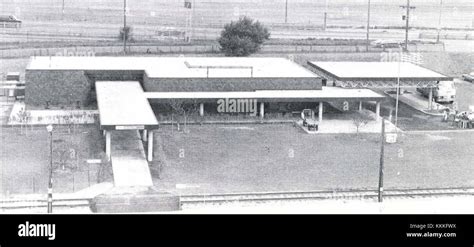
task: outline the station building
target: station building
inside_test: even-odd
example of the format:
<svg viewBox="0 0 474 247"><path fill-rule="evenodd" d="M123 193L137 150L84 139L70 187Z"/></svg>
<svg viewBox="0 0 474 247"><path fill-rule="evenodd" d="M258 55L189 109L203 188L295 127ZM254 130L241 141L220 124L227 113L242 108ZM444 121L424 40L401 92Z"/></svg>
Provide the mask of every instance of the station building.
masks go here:
<svg viewBox="0 0 474 247"><path fill-rule="evenodd" d="M110 155L110 131L133 129L141 130L152 145L153 129L159 128L156 117L160 112L153 111L149 104L165 104L172 101L192 102L199 105L199 114L205 116L206 106L213 105L219 100L228 99L248 99L258 101L258 114L262 119L265 115L265 109L273 104L281 102L308 102L315 105L313 110L318 113L319 123L323 122L324 102L341 101L361 102L368 101L376 103L376 115L380 113L380 104L385 97L368 89L347 89L339 87L322 86L324 78L289 60L282 58L246 58L224 57L32 57L26 70L25 81L26 85L25 102L27 107L57 106L82 107L97 105L100 115L101 128L106 134L106 151ZM149 155L149 161L153 155Z"/></svg>
<svg viewBox="0 0 474 247"><path fill-rule="evenodd" d="M294 103L310 105L313 113L317 113L318 125L323 124L323 111L336 103L347 102L361 110L364 102L369 102L374 106L376 119L380 121L381 102L385 99L384 95L372 91L373 88L420 87L435 88L437 81L453 79L417 65L403 63L319 62L308 61L311 71L289 60L280 58L178 57L32 57L26 70L25 81L25 107L40 108L47 106L84 107L97 107L99 112L100 127L105 137L105 151L113 167L115 186L151 186L152 181L147 161L153 161L153 133L159 126L158 116L163 113L152 106L157 104L166 105L177 101L199 105L199 113L202 117L215 112L216 102L232 100L249 100L258 104L256 118L264 118L266 110L277 104L286 103ZM125 151L123 143L114 147L111 140L125 140L131 148ZM146 147L142 142L147 142ZM138 151L132 147L138 147Z"/></svg>
<svg viewBox="0 0 474 247"><path fill-rule="evenodd" d="M140 84L144 92L143 96L153 103L165 103L171 100L199 103L201 116L206 111L204 106L215 102L219 99L256 99L259 103L259 115L263 117L266 105L277 102L310 102L317 103L327 101L347 100L354 101L380 101L383 97L369 90L355 90L332 87L323 87L323 78L289 60L281 58L179 57L33 57L26 70L25 80L27 85L26 90L25 101L27 106L70 106L83 107L97 103L96 81L134 81Z"/></svg>

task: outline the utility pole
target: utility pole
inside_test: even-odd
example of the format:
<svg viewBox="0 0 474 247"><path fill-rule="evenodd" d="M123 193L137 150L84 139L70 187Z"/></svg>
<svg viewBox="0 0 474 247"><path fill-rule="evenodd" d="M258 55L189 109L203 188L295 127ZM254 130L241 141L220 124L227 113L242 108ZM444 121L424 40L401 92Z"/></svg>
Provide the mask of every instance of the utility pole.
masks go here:
<svg viewBox="0 0 474 247"><path fill-rule="evenodd" d="M406 15L404 17L405 22L406 20L405 33L405 48L404 46L405 51L408 51L408 37L409 23L410 9L415 9L415 7L411 7L410 4L410 0L407 0L407 5L405 6L400 6L401 8L406 9Z"/></svg>
<svg viewBox="0 0 474 247"><path fill-rule="evenodd" d="M385 126L385 122L384 118L382 118L382 122L381 139L381 146L380 159L379 176L378 195L378 202L382 202L383 200L383 179L384 171L383 173L384 165L384 150Z"/></svg>
<svg viewBox="0 0 474 247"><path fill-rule="evenodd" d="M325 6L324 15L323 30L325 31L327 27L327 20L328 4L328 0L325 0Z"/></svg>
<svg viewBox="0 0 474 247"><path fill-rule="evenodd" d="M442 12L442 10L443 2L444 1L440 0L440 6L439 13L438 26L437 41L435 42L439 43L440 41L441 24Z"/></svg>
<svg viewBox="0 0 474 247"><path fill-rule="evenodd" d="M126 24L127 6L127 2L128 1L124 0L124 5L123 16L124 20L123 33L122 39L123 37L123 51L125 55L126 53L126 46L128 35L128 33L126 33Z"/></svg>
<svg viewBox="0 0 474 247"><path fill-rule="evenodd" d="M195 30L194 26L195 10L195 0L193 0L192 5L191 19L190 22L191 20L190 26L191 24L191 36L189 40L189 42L191 42L193 38L194 40Z"/></svg>
<svg viewBox="0 0 474 247"><path fill-rule="evenodd" d="M65 3L65 0L62 0L62 20L64 17Z"/></svg>
<svg viewBox="0 0 474 247"><path fill-rule="evenodd" d="M398 129L398 114L399 104L400 86L400 78L401 68L402 52L402 48L400 44L399 49L398 63L397 74L397 82L396 95L396 99L395 118L395 124L396 132Z"/></svg>
<svg viewBox="0 0 474 247"><path fill-rule="evenodd" d="M285 3L285 25L288 21L288 0L286 0Z"/></svg>
<svg viewBox="0 0 474 247"><path fill-rule="evenodd" d="M47 128L48 133L49 131L50 136L49 141L50 139L50 158L49 177L48 190L47 207L47 211L48 213L52 213L53 211L53 194L52 196L53 190L53 182L52 178L53 172L53 127L52 125L48 125Z"/></svg>
<svg viewBox="0 0 474 247"><path fill-rule="evenodd" d="M372 1L368 0L368 4L367 21L367 26L366 43L366 50L368 53L369 49L369 44L370 46L369 38L370 22L370 14L371 2Z"/></svg>

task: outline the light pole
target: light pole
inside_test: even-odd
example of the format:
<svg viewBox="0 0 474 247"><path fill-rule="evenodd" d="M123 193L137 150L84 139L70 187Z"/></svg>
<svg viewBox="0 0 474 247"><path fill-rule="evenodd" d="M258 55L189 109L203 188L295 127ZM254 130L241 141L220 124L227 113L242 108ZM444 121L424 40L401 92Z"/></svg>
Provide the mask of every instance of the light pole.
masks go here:
<svg viewBox="0 0 474 247"><path fill-rule="evenodd" d="M190 22L191 28L191 36L189 40L190 43L194 38L195 34L194 20L195 16L195 0L193 0L192 3L191 20L190 19L191 24Z"/></svg>
<svg viewBox="0 0 474 247"><path fill-rule="evenodd" d="M126 7L127 9L127 2L128 1L124 0L124 8L123 13L124 17L123 15L124 20L123 33L123 39L124 43L123 44L123 49L125 55L126 53L126 44L128 36L128 33L126 33L126 17L127 13L125 12L127 12Z"/></svg>
<svg viewBox="0 0 474 247"><path fill-rule="evenodd" d="M48 199L47 211L48 213L52 213L52 199L53 201L52 195L52 191L53 183L52 179L53 169L53 146L52 148L53 142L53 127L52 125L48 125L46 128L50 135L50 164L49 171L50 169L48 188Z"/></svg>
<svg viewBox="0 0 474 247"><path fill-rule="evenodd" d="M326 31L327 25L327 20L328 4L328 0L325 0L325 4L324 17L323 27L324 31Z"/></svg>
<svg viewBox="0 0 474 247"><path fill-rule="evenodd" d="M369 49L369 38L370 22L370 14L371 2L372 1L368 0L368 4L367 17L367 25L366 42L366 50L368 53Z"/></svg>
<svg viewBox="0 0 474 247"><path fill-rule="evenodd" d="M285 25L287 23L288 19L288 0L286 0L285 3Z"/></svg>
<svg viewBox="0 0 474 247"><path fill-rule="evenodd" d="M385 125L384 118L382 118L382 122L381 139L381 145L379 171L379 176L378 195L378 202L382 202L383 200L383 181L384 171L383 173L384 165L384 153Z"/></svg>
<svg viewBox="0 0 474 247"><path fill-rule="evenodd" d="M399 49L398 68L397 79L396 98L395 118L395 128L396 134L398 131L398 113L399 103L400 85L400 78L401 68L402 52L402 48L400 44Z"/></svg>
<svg viewBox="0 0 474 247"><path fill-rule="evenodd" d="M443 2L444 1L440 0L440 8L439 13L438 26L437 39L437 43L441 42L440 41L441 24L442 12L442 10Z"/></svg>

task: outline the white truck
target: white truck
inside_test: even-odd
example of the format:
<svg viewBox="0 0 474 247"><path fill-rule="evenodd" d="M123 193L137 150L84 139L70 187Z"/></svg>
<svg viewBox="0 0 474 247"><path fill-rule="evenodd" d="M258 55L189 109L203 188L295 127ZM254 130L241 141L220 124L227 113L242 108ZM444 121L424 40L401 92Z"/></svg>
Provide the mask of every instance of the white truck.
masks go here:
<svg viewBox="0 0 474 247"><path fill-rule="evenodd" d="M454 83L454 81L439 81L436 88L433 88L433 95L432 95L435 102L442 103L452 103L455 101L456 95L456 89ZM417 91L421 93L424 97L429 97L430 88L417 88Z"/></svg>

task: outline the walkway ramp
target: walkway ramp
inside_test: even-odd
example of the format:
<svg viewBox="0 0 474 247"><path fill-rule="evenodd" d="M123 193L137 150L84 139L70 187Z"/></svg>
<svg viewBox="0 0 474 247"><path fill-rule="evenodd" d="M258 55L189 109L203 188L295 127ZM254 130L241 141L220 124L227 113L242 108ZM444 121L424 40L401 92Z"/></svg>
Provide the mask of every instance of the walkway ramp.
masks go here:
<svg viewBox="0 0 474 247"><path fill-rule="evenodd" d="M137 130L127 130L125 131L116 131L112 136L112 163L114 179L114 183L116 187L127 186L127 187L142 186L153 186L152 178L146 157L143 145Z"/></svg>
<svg viewBox="0 0 474 247"><path fill-rule="evenodd" d="M97 98L100 117L101 130L104 130L106 139L106 151L107 157L111 160L113 169L115 187L153 186L152 179L149 168L142 141L138 132L140 130L148 134L148 160L152 162L153 152L153 134L152 130L158 128L158 122L139 82L135 81L96 81L96 88Z"/></svg>

